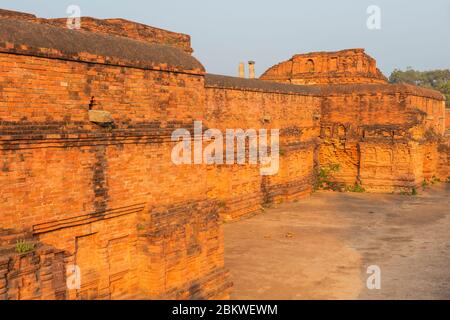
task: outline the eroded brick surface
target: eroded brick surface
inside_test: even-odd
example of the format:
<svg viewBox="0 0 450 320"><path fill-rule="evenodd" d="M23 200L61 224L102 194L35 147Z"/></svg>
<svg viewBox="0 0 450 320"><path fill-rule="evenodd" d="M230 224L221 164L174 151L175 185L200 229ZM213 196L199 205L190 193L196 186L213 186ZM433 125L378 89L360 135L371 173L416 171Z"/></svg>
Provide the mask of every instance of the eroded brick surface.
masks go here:
<svg viewBox="0 0 450 320"><path fill-rule="evenodd" d="M208 182L211 195L219 200L222 204L221 211L225 219L234 219L260 211L262 206L289 200L300 199L311 192L315 151L318 145L318 138L320 130L320 101L314 89L290 93L290 87L272 87L266 85L262 90L259 85L251 80L246 80L206 75L206 122L209 127L221 129L224 133L227 128L235 129L240 128L246 130L250 128L271 130L280 129L280 162L278 174L264 177L260 173L260 167L255 165L237 166L222 165L210 170Z"/></svg>

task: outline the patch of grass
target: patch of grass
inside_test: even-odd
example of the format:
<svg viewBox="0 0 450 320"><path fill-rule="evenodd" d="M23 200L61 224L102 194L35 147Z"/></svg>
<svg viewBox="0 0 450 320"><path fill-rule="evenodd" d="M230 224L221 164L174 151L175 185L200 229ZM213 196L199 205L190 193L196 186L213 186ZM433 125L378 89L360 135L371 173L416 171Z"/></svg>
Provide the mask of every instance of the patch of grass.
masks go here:
<svg viewBox="0 0 450 320"><path fill-rule="evenodd" d="M400 195L409 196L414 196L418 195L418 193L417 188L414 187L410 189L404 189L399 193Z"/></svg>
<svg viewBox="0 0 450 320"><path fill-rule="evenodd" d="M446 180L446 183L450 183L450 176L448 176Z"/></svg>
<svg viewBox="0 0 450 320"><path fill-rule="evenodd" d="M18 240L15 246L15 251L20 254L28 253L34 251L35 249L35 244L29 243L24 240Z"/></svg>
<svg viewBox="0 0 450 320"><path fill-rule="evenodd" d="M434 141L438 140L439 138L439 134L435 132L435 130L431 128L430 128L425 131L424 136L427 140Z"/></svg>
<svg viewBox="0 0 450 320"><path fill-rule="evenodd" d="M367 191L358 183L353 186L349 187L347 187L347 191L349 192L358 193L363 193Z"/></svg>
<svg viewBox="0 0 450 320"><path fill-rule="evenodd" d="M344 187L343 184L332 181L332 174L337 172L341 169L339 164L331 164L326 166L316 168L314 172L314 191L325 190L342 191Z"/></svg>
<svg viewBox="0 0 450 320"><path fill-rule="evenodd" d="M422 183L422 189L425 190L429 185L429 184L425 179Z"/></svg>

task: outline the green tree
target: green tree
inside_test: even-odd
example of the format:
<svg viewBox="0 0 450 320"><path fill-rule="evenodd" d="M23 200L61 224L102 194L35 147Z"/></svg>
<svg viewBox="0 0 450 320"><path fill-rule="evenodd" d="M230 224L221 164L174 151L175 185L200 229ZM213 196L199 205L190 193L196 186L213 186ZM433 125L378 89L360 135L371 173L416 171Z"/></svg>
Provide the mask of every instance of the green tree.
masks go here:
<svg viewBox="0 0 450 320"><path fill-rule="evenodd" d="M390 83L407 83L429 88L440 91L446 98L446 104L447 108L450 108L450 69L437 70L425 71L417 71L409 67L404 71L395 68L389 78Z"/></svg>

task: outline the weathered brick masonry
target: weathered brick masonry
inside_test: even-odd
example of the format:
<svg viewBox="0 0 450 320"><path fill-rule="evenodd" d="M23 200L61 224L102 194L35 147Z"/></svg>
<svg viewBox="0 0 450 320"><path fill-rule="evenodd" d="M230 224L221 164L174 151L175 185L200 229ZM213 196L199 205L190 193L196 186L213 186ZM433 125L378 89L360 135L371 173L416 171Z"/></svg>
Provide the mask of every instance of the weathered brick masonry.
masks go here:
<svg viewBox="0 0 450 320"><path fill-rule="evenodd" d="M336 52L324 52L296 55L292 58L273 67L264 73L261 79L294 84L311 84L303 87L319 87L321 98L321 141L319 149L319 165L324 166L331 164L340 164L340 169L334 176L335 181L350 186L357 184L361 185L368 191L393 192L408 192L419 186L424 179L439 178L445 180L448 176L442 156L446 143L443 135L445 131L445 99L439 92L405 84L397 85L388 84L386 79L376 67L376 61L365 53L363 49L352 49Z"/></svg>
<svg viewBox="0 0 450 320"><path fill-rule="evenodd" d="M389 85L376 67L375 61L359 49L337 53L294 56L295 73L274 72L279 76L270 79L283 83L206 74L202 65L191 56L190 37L118 19L101 20L84 17L81 31L65 30L65 19L44 20L31 15L0 10L0 299L197 299L228 298L232 285L224 265L221 219L230 220L257 213L266 204L298 199L311 193L314 177L314 167L334 163L342 165L334 179L349 185L359 183L369 191L409 191L434 176L447 178L449 146L444 139L445 117L443 97L437 92L404 85ZM184 128L191 130L195 120L203 120L204 129L280 129L280 170L276 176L261 176L258 165L174 165L171 160L173 129ZM66 268L75 264L81 268L81 289L68 290ZM35 245L35 250L20 255L14 248L19 239ZM104 118L114 122L93 123Z"/></svg>
<svg viewBox="0 0 450 320"><path fill-rule="evenodd" d="M224 204L221 209L225 219L232 219L260 211L263 205L271 203L297 199L310 194L312 189L313 170L315 153L317 149L320 130L320 105L319 90L315 88L305 88L293 85L283 85L255 80L237 78L214 75L206 75L206 119L209 127L218 128L224 132L228 128L253 128L280 129L280 169L277 175L269 176L261 176L258 166L251 165L219 166L211 171L211 176L208 180L212 197Z"/></svg>
<svg viewBox="0 0 450 320"><path fill-rule="evenodd" d="M200 63L180 49L122 38L65 29L17 20L0 19L0 72L1 192L0 239L1 243L0 292L2 298L10 299L47 298L51 297L92 299L101 298L227 298L231 284L224 269L222 232L220 228L216 203L207 197L207 169L203 166L175 166L170 159L173 143L169 137L175 128L192 126L194 120L203 118L205 112L204 69ZM65 285L65 267L72 264L81 267L82 288L70 292ZM114 125L103 127L89 121L89 109L108 111L114 120ZM14 253L14 245L19 238L36 243L37 251L19 256Z"/></svg>
<svg viewBox="0 0 450 320"><path fill-rule="evenodd" d="M123 19L98 19L90 17L81 17L80 22L81 30L86 31L109 35L120 36L148 43L162 44L179 48L189 54L193 52L191 45L191 40L189 35L169 31L141 24ZM39 18L34 15L12 11L0 9L0 17L19 19L31 22L56 26L66 28L68 22L67 18L55 19L47 19Z"/></svg>
<svg viewBox="0 0 450 320"><path fill-rule="evenodd" d="M323 89L322 116L322 143L320 147L320 164L339 163L342 169L334 175L338 180L348 185L360 184L368 191L393 192L406 192L418 187L425 180L438 175L435 161L439 158L437 149L444 131L443 111L444 103L440 93L407 85L373 84L357 84L341 86L329 86ZM438 177L445 179L447 175Z"/></svg>

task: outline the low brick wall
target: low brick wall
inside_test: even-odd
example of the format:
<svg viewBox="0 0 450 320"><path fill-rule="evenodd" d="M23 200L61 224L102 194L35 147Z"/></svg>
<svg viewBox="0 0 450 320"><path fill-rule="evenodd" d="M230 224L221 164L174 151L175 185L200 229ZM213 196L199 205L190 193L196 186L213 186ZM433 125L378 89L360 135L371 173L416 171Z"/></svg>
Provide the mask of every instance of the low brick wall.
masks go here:
<svg viewBox="0 0 450 320"><path fill-rule="evenodd" d="M171 152L175 143L171 141L171 133L179 127L191 128L194 119L202 119L205 102L203 67L194 58L178 49L145 44L132 40L72 31L24 21L0 19L0 37L0 153L2 158L0 240L5 250L0 250L0 261L6 261L7 268L0 269L0 291L4 299L34 299L56 297L67 299L149 299L172 298L177 299L228 298L231 285L228 274L224 267L222 231L215 201L208 198L206 165L178 166L171 161ZM48 267L38 251L25 257L17 256L15 242L21 240L55 248L61 255L57 270ZM59 280L60 269L74 264L80 267L82 283L80 288L70 290ZM103 126L90 121L90 110L101 110L108 113L114 121L113 125ZM68 36L80 38L73 44L63 42ZM130 51L117 49L124 44ZM138 61L130 52L139 53Z"/></svg>

